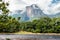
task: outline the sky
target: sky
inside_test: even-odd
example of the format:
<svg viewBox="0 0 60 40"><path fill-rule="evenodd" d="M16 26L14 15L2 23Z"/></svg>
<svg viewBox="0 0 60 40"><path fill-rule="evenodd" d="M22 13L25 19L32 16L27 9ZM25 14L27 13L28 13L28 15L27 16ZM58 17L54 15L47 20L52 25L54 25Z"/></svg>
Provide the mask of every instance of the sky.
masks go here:
<svg viewBox="0 0 60 40"><path fill-rule="evenodd" d="M35 4L39 6L41 10L44 10L42 11L46 14L54 14L60 12L60 0L3 0L4 2L8 2L9 3L9 7L7 8L11 11L18 10L24 10L26 6L31 6L29 5Z"/></svg>

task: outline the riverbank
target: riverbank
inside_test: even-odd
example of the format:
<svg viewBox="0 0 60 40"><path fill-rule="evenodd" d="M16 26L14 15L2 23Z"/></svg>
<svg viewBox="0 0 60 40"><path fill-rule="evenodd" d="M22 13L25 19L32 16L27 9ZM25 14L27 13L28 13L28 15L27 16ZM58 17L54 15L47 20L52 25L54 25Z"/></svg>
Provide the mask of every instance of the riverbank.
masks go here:
<svg viewBox="0 0 60 40"><path fill-rule="evenodd" d="M12 33L15 34L28 34L39 35L60 35L60 33L35 33L23 31L19 31L21 32Z"/></svg>
<svg viewBox="0 0 60 40"><path fill-rule="evenodd" d="M26 34L29 35L27 34L31 35L29 34L36 35L60 35L60 33L35 33L23 31L19 31L21 32L11 33L0 33L0 35L5 35L3 34L8 35L15 35L19 34L18 35L22 34Z"/></svg>

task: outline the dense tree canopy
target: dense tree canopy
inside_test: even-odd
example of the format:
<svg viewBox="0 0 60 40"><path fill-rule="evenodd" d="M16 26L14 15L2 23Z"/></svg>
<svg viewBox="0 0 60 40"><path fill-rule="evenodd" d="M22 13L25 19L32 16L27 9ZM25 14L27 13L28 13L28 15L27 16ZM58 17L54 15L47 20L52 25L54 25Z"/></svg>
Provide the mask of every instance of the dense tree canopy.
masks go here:
<svg viewBox="0 0 60 40"><path fill-rule="evenodd" d="M60 33L60 18L51 18L47 17L43 17L37 20L33 20L32 22L28 22L24 23L24 26L22 26L25 30L23 31L26 31L38 33Z"/></svg>
<svg viewBox="0 0 60 40"><path fill-rule="evenodd" d="M8 16L9 10L7 9L8 8L6 7L10 5L7 3L2 2L2 0L0 0L1 4L0 2L0 10L3 12L1 14L3 15L0 15L0 33L3 33L1 32L6 33L10 33L22 31L32 32L37 33L60 33L60 17L56 18L42 17L40 19L31 21L29 22L19 22L20 18L21 17L15 18L14 18L10 16Z"/></svg>

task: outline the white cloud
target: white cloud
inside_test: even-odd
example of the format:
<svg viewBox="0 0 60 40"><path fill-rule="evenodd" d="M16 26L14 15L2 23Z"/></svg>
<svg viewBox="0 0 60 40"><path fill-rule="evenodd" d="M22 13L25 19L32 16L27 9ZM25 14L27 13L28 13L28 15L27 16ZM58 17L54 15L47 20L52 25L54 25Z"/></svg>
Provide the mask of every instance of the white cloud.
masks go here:
<svg viewBox="0 0 60 40"><path fill-rule="evenodd" d="M52 0L22 0L29 5L33 4L37 4L44 12L44 13L48 14L47 10L49 9L49 3L50 5Z"/></svg>
<svg viewBox="0 0 60 40"><path fill-rule="evenodd" d="M50 5L52 0L39 0L38 2L37 0L37 5L41 7L40 8L44 11L44 13L48 14L48 10L50 9L49 6Z"/></svg>
<svg viewBox="0 0 60 40"><path fill-rule="evenodd" d="M50 15L51 14L55 14L59 12L60 12L60 3L56 3L58 4L52 4L52 5L49 10Z"/></svg>
<svg viewBox="0 0 60 40"><path fill-rule="evenodd" d="M10 9L10 11L19 10L25 8L26 5L27 4L20 0L10 0L6 1L8 0L2 0L9 3L9 5L8 9Z"/></svg>
<svg viewBox="0 0 60 40"><path fill-rule="evenodd" d="M2 12L2 10L0 10L0 15Z"/></svg>
<svg viewBox="0 0 60 40"><path fill-rule="evenodd" d="M8 2L9 1L9 2L10 6L8 7L11 11L15 10L19 10L22 9L22 10L28 5L36 4L45 12L43 13L50 14L57 12L55 10L55 9L58 11L60 11L56 9L59 8L55 6L59 6L60 4L59 5L51 4L51 2L52 0L8 0L8 1L6 0L3 1ZM51 7L48 6L50 5ZM51 5L52 5L53 6L51 6Z"/></svg>

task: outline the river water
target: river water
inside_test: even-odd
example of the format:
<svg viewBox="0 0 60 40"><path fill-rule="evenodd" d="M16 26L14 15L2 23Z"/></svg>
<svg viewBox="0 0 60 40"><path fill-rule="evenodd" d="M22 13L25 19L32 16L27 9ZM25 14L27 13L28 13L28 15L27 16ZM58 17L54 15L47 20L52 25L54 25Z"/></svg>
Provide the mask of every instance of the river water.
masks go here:
<svg viewBox="0 0 60 40"><path fill-rule="evenodd" d="M60 40L60 36L58 35L39 35L27 34L23 34L17 35L19 34L15 35L0 35L0 38L3 39L9 38L10 39L18 39L16 38L21 39L31 39L31 40L33 39L36 40L34 39L39 40L43 40L41 39L46 40Z"/></svg>

